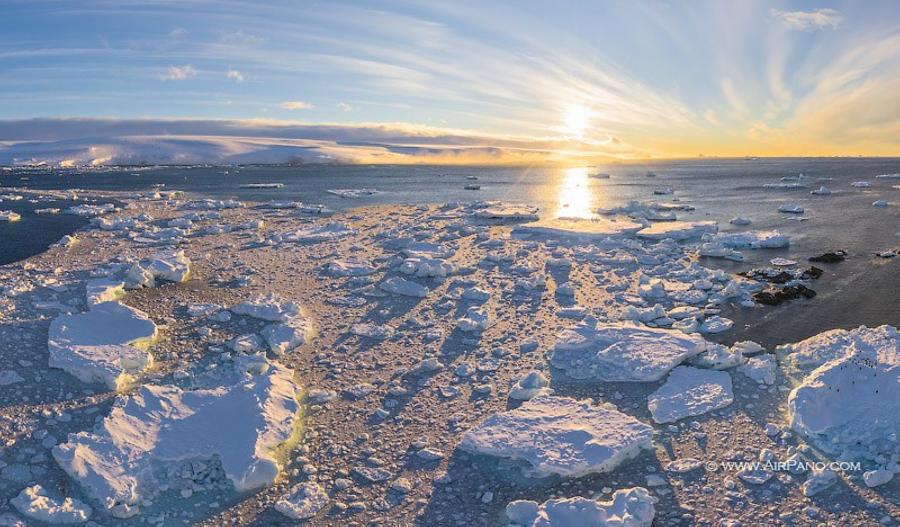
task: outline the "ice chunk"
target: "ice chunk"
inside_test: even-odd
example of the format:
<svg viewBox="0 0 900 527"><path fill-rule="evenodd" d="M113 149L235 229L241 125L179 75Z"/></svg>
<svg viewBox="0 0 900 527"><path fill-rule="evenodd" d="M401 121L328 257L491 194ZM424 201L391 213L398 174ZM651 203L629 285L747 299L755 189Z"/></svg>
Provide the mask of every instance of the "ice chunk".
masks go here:
<svg viewBox="0 0 900 527"><path fill-rule="evenodd" d="M637 232L637 236L647 239L654 240L660 240L668 238L676 240L686 240L700 237L704 234L717 232L718 227L715 221L696 221L692 222L676 221L671 222L663 222L655 223Z"/></svg>
<svg viewBox="0 0 900 527"><path fill-rule="evenodd" d="M767 355L752 357L745 364L738 368L738 371L760 384L771 385L775 383L777 366L773 357Z"/></svg>
<svg viewBox="0 0 900 527"><path fill-rule="evenodd" d="M510 391L509 398L516 400L528 400L541 395L549 395L553 393L553 390L549 388L549 380L541 371L532 370L517 381Z"/></svg>
<svg viewBox="0 0 900 527"><path fill-rule="evenodd" d="M481 309L473 306L468 308L465 317L458 319L457 326L461 332L481 332L488 328L492 321L490 315L486 309Z"/></svg>
<svg viewBox="0 0 900 527"><path fill-rule="evenodd" d="M352 228L340 223L330 223L320 226L312 226L298 229L294 231L277 235L273 239L277 242L310 243L317 243L340 238L354 234L355 232Z"/></svg>
<svg viewBox="0 0 900 527"><path fill-rule="evenodd" d="M24 381L25 379L14 370L0 370L0 387L19 383Z"/></svg>
<svg viewBox="0 0 900 527"><path fill-rule="evenodd" d="M474 217L481 219L514 220L538 220L538 208L526 205L506 203L493 203L485 209L476 210L473 214Z"/></svg>
<svg viewBox="0 0 900 527"><path fill-rule="evenodd" d="M789 246L789 238L776 231L755 231L733 232L720 233L712 235L705 235L702 240L708 243L716 244L731 248L748 248L752 249L769 248L781 248Z"/></svg>
<svg viewBox="0 0 900 527"><path fill-rule="evenodd" d="M377 325L369 323L360 323L352 326L350 332L354 335L379 340L387 339L394 335L394 328L387 325Z"/></svg>
<svg viewBox="0 0 900 527"><path fill-rule="evenodd" d="M726 318L716 315L706 319L699 327L700 332L713 334L720 333L728 330L733 327L734 323L731 319Z"/></svg>
<svg viewBox="0 0 900 527"><path fill-rule="evenodd" d="M285 319L285 321L271 324L263 328L261 334L269 348L274 354L281 355L292 350L305 343L309 342L315 333L314 327L310 318L302 314Z"/></svg>
<svg viewBox="0 0 900 527"><path fill-rule="evenodd" d="M182 250L165 253L160 253L134 264L128 271L126 275L126 288L133 289L143 287L155 287L158 280L177 282L183 282L188 279L191 269L191 261Z"/></svg>
<svg viewBox="0 0 900 527"><path fill-rule="evenodd" d="M830 469L815 469L807 476L807 480L801 485L801 490L804 496L809 497L813 496L832 486L839 480L837 473Z"/></svg>
<svg viewBox="0 0 900 527"><path fill-rule="evenodd" d="M579 477L591 473L608 472L624 461L637 455L642 448L650 448L653 428L619 411L612 404L593 405L588 401L577 401L571 398L545 395L533 398L515 409L495 414L465 433L459 447L466 451L526 461L539 476L556 474L566 477Z"/></svg>
<svg viewBox="0 0 900 527"><path fill-rule="evenodd" d="M783 213L802 214L804 213L804 209L801 205L797 204L792 204L784 204L778 207L778 211Z"/></svg>
<svg viewBox="0 0 900 527"><path fill-rule="evenodd" d="M52 452L57 462L91 497L117 517L134 516L143 502L152 498L168 485L166 475L187 461L220 462L226 476L240 493L272 484L280 470L274 451L291 437L298 419L300 387L296 384L292 371L275 363L261 362L256 374L242 373L242 378L232 385L188 391L172 386L145 385L131 396L120 396L109 414L93 431L70 434L67 441L55 447Z"/></svg>
<svg viewBox="0 0 900 527"><path fill-rule="evenodd" d="M565 330L558 335L556 344L549 357L551 365L562 370L571 377L578 379L595 379L603 381L633 381L650 382L658 380L681 362L706 350L707 342L702 337L671 330L641 326L631 323L599 324L589 318L582 324Z"/></svg>
<svg viewBox="0 0 900 527"><path fill-rule="evenodd" d="M372 196L380 193L381 192L373 188L361 188L357 189L330 189L326 191L329 193L344 198L356 198Z"/></svg>
<svg viewBox="0 0 900 527"><path fill-rule="evenodd" d="M730 224L738 226L744 226L752 224L752 220L747 218L739 217L733 217L729 222Z"/></svg>
<svg viewBox="0 0 900 527"><path fill-rule="evenodd" d="M328 273L334 276L346 277L349 276L366 276L375 273L375 268L368 264L362 262L335 260L328 265L327 269Z"/></svg>
<svg viewBox="0 0 900 527"><path fill-rule="evenodd" d="M656 423L670 423L687 417L700 415L729 405L734 401L731 377L728 372L680 366L671 371L665 383L648 397L648 407Z"/></svg>
<svg viewBox="0 0 900 527"><path fill-rule="evenodd" d="M310 518L314 516L322 509L323 509L329 500L328 495L322 487L314 482L302 482L291 488L289 492L280 498L275 504L274 508L279 512L295 520L301 520Z"/></svg>
<svg viewBox="0 0 900 527"><path fill-rule="evenodd" d="M717 370L722 370L734 367L739 365L746 361L740 350L741 349L729 348L721 344L709 343L705 352L690 359L691 364L701 367L710 368Z"/></svg>
<svg viewBox="0 0 900 527"><path fill-rule="evenodd" d="M109 278L99 278L87 281L85 285L86 293L86 300L88 307L93 306L98 304L117 300L126 294L124 288L125 285L123 281Z"/></svg>
<svg viewBox="0 0 900 527"><path fill-rule="evenodd" d="M418 277L445 277L456 272L455 266L440 259L420 257L414 257L405 259L400 268L400 273L411 275Z"/></svg>
<svg viewBox="0 0 900 527"><path fill-rule="evenodd" d="M634 233L642 229L644 225L625 218L610 219L604 218L581 219L571 218L552 218L524 224L518 226L513 229L512 235L519 237L549 237L555 240L565 239L569 241L592 240L625 235Z"/></svg>
<svg viewBox="0 0 900 527"><path fill-rule="evenodd" d="M819 188L814 190L810 192L810 194L815 195L831 195L832 191L826 187L824 186L820 186Z"/></svg>
<svg viewBox="0 0 900 527"><path fill-rule="evenodd" d="M157 337L157 327L143 311L115 302L105 302L93 306L90 311L74 315L65 314L54 319L50 326L48 336L49 366L65 370L84 382L102 382L113 390L126 382L132 374L142 371L152 363L152 358L146 350Z"/></svg>
<svg viewBox="0 0 900 527"><path fill-rule="evenodd" d="M879 208L884 208L888 206L890 204L886 201L882 200L877 200L872 203L873 208L874 207Z"/></svg>
<svg viewBox="0 0 900 527"><path fill-rule="evenodd" d="M302 315L302 310L299 305L291 301L285 300L273 293L257 296L236 305L229 309L235 314L248 316L259 319L269 321L279 321L283 322Z"/></svg>
<svg viewBox="0 0 900 527"><path fill-rule="evenodd" d="M40 485L34 485L24 489L14 498L10 502L21 514L34 520L54 525L67 524L79 524L87 521L93 513L92 508L79 500L68 497L64 499L54 498Z"/></svg>
<svg viewBox="0 0 900 527"><path fill-rule="evenodd" d="M21 215L15 212L11 211L0 210L0 221L12 222L21 221Z"/></svg>
<svg viewBox="0 0 900 527"><path fill-rule="evenodd" d="M651 527L655 514L655 504L658 500L642 487L616 490L610 501L591 500L583 497L550 499L539 505L535 501L521 500L511 502L506 509L507 518L513 525L525 527Z"/></svg>
<svg viewBox="0 0 900 527"><path fill-rule="evenodd" d="M381 283L379 287L386 292L393 294L422 298L426 297L428 293L428 288L415 282L409 281L399 277L392 277Z"/></svg>
<svg viewBox="0 0 900 527"><path fill-rule="evenodd" d="M790 394L788 400L788 414L791 427L824 451L840 456L844 459L872 459L880 455L889 459L893 456L900 456L900 443L896 440L900 425L900 338L895 327L884 326L872 329L862 327L849 332L827 332L793 345L782 347L780 351L804 353L803 363L814 364L822 360L828 360L810 373Z"/></svg>

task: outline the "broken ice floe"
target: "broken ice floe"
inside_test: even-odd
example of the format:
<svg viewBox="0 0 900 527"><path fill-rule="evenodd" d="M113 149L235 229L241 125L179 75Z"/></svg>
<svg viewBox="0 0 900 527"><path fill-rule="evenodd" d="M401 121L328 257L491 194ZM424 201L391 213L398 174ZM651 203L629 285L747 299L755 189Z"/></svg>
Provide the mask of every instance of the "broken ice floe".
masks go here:
<svg viewBox="0 0 900 527"><path fill-rule="evenodd" d="M0 210L0 221L12 222L21 221L21 215L15 212L11 211Z"/></svg>
<svg viewBox="0 0 900 527"><path fill-rule="evenodd" d="M671 222L666 222L654 223L649 226L644 228L637 232L637 236L651 240L660 240L668 238L676 240L686 240L698 238L705 234L717 232L718 228L716 222L712 221L696 221L692 222L675 221Z"/></svg>
<svg viewBox="0 0 900 527"><path fill-rule="evenodd" d="M386 292L397 295L414 297L419 298L423 298L427 296L429 289L415 282L409 281L399 277L393 277L386 280L379 285L380 289Z"/></svg>
<svg viewBox="0 0 900 527"><path fill-rule="evenodd" d="M509 503L506 508L507 518L512 526L521 527L651 527L655 513L655 504L658 500L642 487L617 490L607 502L580 497L568 498L552 498L540 504L529 500L518 500Z"/></svg>
<svg viewBox="0 0 900 527"><path fill-rule="evenodd" d="M134 374L144 370L153 362L147 349L157 336L157 326L141 311L117 302L104 302L93 306L85 313L60 315L51 323L48 335L49 363L50 367L62 369L84 382L100 382L113 389L122 386Z"/></svg>
<svg viewBox="0 0 900 527"><path fill-rule="evenodd" d="M744 248L754 249L771 248L780 248L787 247L790 242L788 237L776 231L754 231L735 232L729 232L713 234L708 234L702 237L702 241L707 243L735 249Z"/></svg>
<svg viewBox="0 0 900 527"><path fill-rule="evenodd" d="M641 326L631 323L602 324L590 318L583 323L565 330L558 335L556 344L549 356L550 364L575 379L594 379L604 381L627 381L650 382L659 380L670 370L685 360L706 350L707 342L702 337L671 330Z"/></svg>
<svg viewBox="0 0 900 527"><path fill-rule="evenodd" d="M642 229L644 225L625 218L614 219L600 218L586 219L564 218L550 218L520 225L513 229L512 235L519 237L549 237L557 240L561 239L576 240L589 240L620 236L634 233Z"/></svg>
<svg viewBox="0 0 900 527"><path fill-rule="evenodd" d="M52 497L45 488L40 485L34 485L24 489L14 498L9 501L20 513L31 519L53 525L85 523L93 513L92 507L72 497L61 498Z"/></svg>
<svg viewBox="0 0 900 527"><path fill-rule="evenodd" d="M248 369L238 382L232 385L186 391L178 387L145 385L132 395L119 397L110 413L93 431L70 434L67 441L55 447L52 453L59 465L98 503L116 517L128 517L137 513L142 504L170 486L169 479L181 473L180 467L186 462L220 463L225 475L238 491L247 491L272 484L280 469L274 450L292 437L298 417L300 388L294 379L292 371L278 364L265 362Z"/></svg>
<svg viewBox="0 0 900 527"><path fill-rule="evenodd" d="M174 282L183 282L188 279L191 271L191 261L182 250L164 253L160 253L141 260L130 267L125 276L126 288L133 289L144 287L155 287L158 280Z"/></svg>
<svg viewBox="0 0 900 527"><path fill-rule="evenodd" d="M271 293L263 295L257 296L231 307L230 311L236 314L273 322L262 329L260 333L271 351L279 356L309 341L315 333L313 322L305 313L300 305Z"/></svg>
<svg viewBox="0 0 900 527"><path fill-rule="evenodd" d="M648 407L656 423L669 423L688 417L700 415L730 405L734 400L731 377L727 372L683 366L679 366L671 371L665 383L648 397Z"/></svg>
<svg viewBox="0 0 900 527"><path fill-rule="evenodd" d="M588 401L577 401L572 398L542 395L525 402L519 408L495 414L465 433L459 447L470 452L527 461L538 476L556 474L568 477L578 477L591 473L608 472L624 461L637 455L641 449L650 447L653 431L651 427L619 411L611 404L593 405Z"/></svg>
<svg viewBox="0 0 900 527"><path fill-rule="evenodd" d="M538 219L538 208L531 206L518 204L500 203L489 202L487 207L477 210L472 213L473 217L486 220L506 220L529 221Z"/></svg>
<svg viewBox="0 0 900 527"><path fill-rule="evenodd" d="M358 189L329 189L325 192L344 198L356 198L372 196L380 193L381 192L373 188L360 188Z"/></svg>

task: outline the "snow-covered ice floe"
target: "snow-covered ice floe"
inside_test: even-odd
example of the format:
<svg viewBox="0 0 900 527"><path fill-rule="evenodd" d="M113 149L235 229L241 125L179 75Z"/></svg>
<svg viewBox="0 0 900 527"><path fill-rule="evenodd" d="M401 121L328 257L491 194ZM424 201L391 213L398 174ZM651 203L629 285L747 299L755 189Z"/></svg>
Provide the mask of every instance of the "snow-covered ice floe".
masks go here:
<svg viewBox="0 0 900 527"><path fill-rule="evenodd" d="M342 198L357 198L371 196L381 193L377 189L371 188L360 188L358 189L328 189L327 192Z"/></svg>
<svg viewBox="0 0 900 527"><path fill-rule="evenodd" d="M549 499L541 504L528 500L518 500L509 503L506 508L507 518L512 525L519 527L651 527L655 513L655 504L658 500L650 494L648 490L642 487L617 490L611 497L610 501L593 500L582 497Z"/></svg>
<svg viewBox="0 0 900 527"><path fill-rule="evenodd" d="M669 423L688 417L700 415L730 405L734 400L731 377L729 372L680 366L671 371L665 383L648 397L648 407L656 423Z"/></svg>
<svg viewBox="0 0 900 527"><path fill-rule="evenodd" d="M132 265L126 274L126 287L130 289L145 287L155 287L159 280L174 282L183 282L189 278L191 270L191 261L183 251L171 251L157 254Z"/></svg>
<svg viewBox="0 0 900 527"><path fill-rule="evenodd" d="M516 226L512 232L512 236L525 237L544 236L557 239L593 240L632 234L642 229L644 225L625 218L593 218L589 219L567 218L549 218Z"/></svg>
<svg viewBox="0 0 900 527"><path fill-rule="evenodd" d="M821 449L844 459L890 459L900 455L900 346L900 337L895 327L886 325L875 328L860 327L852 330L831 330L797 343L781 346L778 351L785 354L785 362L801 372L812 370L788 396L788 413L791 427Z"/></svg>
<svg viewBox="0 0 900 527"><path fill-rule="evenodd" d="M273 236L273 240L277 243L287 242L294 243L317 243L336 239L351 235L355 233L353 229L341 223L329 223L324 225L306 227Z"/></svg>
<svg viewBox="0 0 900 527"><path fill-rule="evenodd" d="M53 525L74 524L80 524L86 522L94 512L90 506L76 499L68 497L63 499L53 497L40 485L34 485L24 489L14 498L10 502L20 513L31 519Z"/></svg>
<svg viewBox="0 0 900 527"><path fill-rule="evenodd" d="M248 491L272 484L280 471L274 450L291 439L298 421L300 387L294 379L293 371L275 363L248 360L234 365L241 378L235 384L189 391L173 386L145 385L132 395L119 397L108 416L103 419L93 431L70 434L67 441L53 448L52 453L58 464L101 506L117 517L129 517L138 513L140 506L170 486L169 473L181 474L178 468L191 461L220 462L225 475L237 491Z"/></svg>
<svg viewBox="0 0 900 527"><path fill-rule="evenodd" d="M157 336L157 327L144 312L114 301L93 305L89 311L77 314L64 314L54 319L50 326L48 335L49 367L62 369L84 382L100 382L115 390L128 381L132 375L146 369L153 361L147 349Z"/></svg>
<svg viewBox="0 0 900 527"><path fill-rule="evenodd" d="M691 222L681 221L673 221L671 222L661 222L655 223L637 232L637 236L645 239L654 240L660 240L668 238L676 240L686 240L699 238L704 234L717 232L718 228L715 221L695 221Z"/></svg>
<svg viewBox="0 0 900 527"><path fill-rule="evenodd" d="M260 334L272 352L279 355L283 354L309 341L315 333L313 322L305 313L300 305L272 293L259 295L231 307L230 311L236 314L267 321L274 322L263 328Z"/></svg>
<svg viewBox="0 0 900 527"><path fill-rule="evenodd" d="M775 230L769 231L750 230L741 232L728 232L713 234L709 234L702 237L702 241L706 243L712 244L734 249L739 248L760 249L765 248L781 248L789 246L790 242L789 237Z"/></svg>
<svg viewBox="0 0 900 527"><path fill-rule="evenodd" d="M686 334L679 331L648 327L628 322L601 324L589 316L582 324L562 331L557 337L556 344L549 356L551 366L564 371L570 378L606 381L627 381L652 382L661 379L667 372L687 359L703 352L707 346L706 340L696 334Z"/></svg>
<svg viewBox="0 0 900 527"><path fill-rule="evenodd" d="M608 472L625 460L635 457L641 449L650 448L653 428L620 411L610 404L593 405L588 401L578 401L572 398L542 395L525 402L519 408L495 414L465 433L459 447L470 452L519 460L528 462L537 476L560 475L566 477L578 477L593 473Z"/></svg>
<svg viewBox="0 0 900 527"><path fill-rule="evenodd" d="M489 206L475 211L472 215L476 218L488 220L510 220L529 221L538 219L538 208L531 206L519 204L501 203L497 203L489 202Z"/></svg>

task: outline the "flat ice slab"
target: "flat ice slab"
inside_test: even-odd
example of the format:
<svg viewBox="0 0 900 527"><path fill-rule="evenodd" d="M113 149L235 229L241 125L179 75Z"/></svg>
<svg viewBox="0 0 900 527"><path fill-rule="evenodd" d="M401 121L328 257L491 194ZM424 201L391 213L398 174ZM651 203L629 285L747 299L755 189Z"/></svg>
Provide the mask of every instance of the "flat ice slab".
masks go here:
<svg viewBox="0 0 900 527"><path fill-rule="evenodd" d="M781 248L789 246L790 241L788 237L775 230L770 231L750 230L751 231L718 233L704 236L702 240L708 243L715 244L730 248L747 248L751 249L772 248Z"/></svg>
<svg viewBox="0 0 900 527"><path fill-rule="evenodd" d="M272 293L256 296L229 308L233 313L263 320L270 321L286 321L290 319L301 315L301 307L297 304Z"/></svg>
<svg viewBox="0 0 900 527"><path fill-rule="evenodd" d="M807 375L801 384L790 393L788 400L789 421L792 428L823 450L846 459L873 459L878 456L889 459L900 454L900 444L897 440L897 434L900 429L900 336L893 326L870 328L862 327L849 331L829 331L798 343L781 347L779 351L785 352L789 361L793 352L801 354L801 359L793 363L814 364L820 361L825 361Z"/></svg>
<svg viewBox="0 0 900 527"><path fill-rule="evenodd" d="M679 240L685 240L698 238L707 233L715 233L718 229L716 221L697 221L693 222L679 221L671 221L669 222L656 222L645 228L637 232L637 236L643 238L653 240L660 240L668 238Z"/></svg>
<svg viewBox="0 0 900 527"><path fill-rule="evenodd" d="M10 502L19 512L28 518L53 525L68 524L80 524L86 522L92 514L92 508L79 500L68 497L63 499L53 497L40 485L35 485L24 489L14 498Z"/></svg>
<svg viewBox="0 0 900 527"><path fill-rule="evenodd" d="M558 238L590 239L620 236L633 233L643 229L643 225L626 218L611 219L598 217L590 219L562 218L550 218L520 225L513 229L512 234L516 236L548 236Z"/></svg>
<svg viewBox="0 0 900 527"><path fill-rule="evenodd" d="M67 441L53 448L53 456L59 464L91 497L117 517L128 517L136 514L142 501L150 499L161 491L166 471L190 460L211 461L218 458L227 477L238 491L248 491L271 484L279 473L279 466L272 451L291 437L298 416L300 388L294 379L292 371L278 364L265 362L259 374L241 373L242 378L234 385L188 391L172 386L143 385L134 395L119 397L110 413L93 431L70 434Z"/></svg>
<svg viewBox="0 0 900 527"><path fill-rule="evenodd" d="M655 504L658 500L642 487L617 490L612 496L610 501L593 500L581 497L567 498L554 498L546 501L540 505L536 502L525 500L511 502L506 509L507 518L512 525L527 527L651 527L655 513Z"/></svg>
<svg viewBox="0 0 900 527"><path fill-rule="evenodd" d="M567 477L578 477L591 473L608 472L625 460L636 456L642 448L650 448L653 431L651 427L619 411L612 405L593 405L589 402L543 394L525 402L519 408L495 414L467 432L460 443L462 449L471 452L526 461L540 477L555 474Z"/></svg>
<svg viewBox="0 0 900 527"><path fill-rule="evenodd" d="M728 372L683 366L679 366L672 371L664 384L648 397L648 407L656 423L671 423L687 417L696 416L730 405L734 401L731 377Z"/></svg>
<svg viewBox="0 0 900 527"><path fill-rule="evenodd" d="M114 389L126 382L131 375L142 371L151 364L152 358L146 350L157 335L157 326L141 311L117 302L104 302L93 306L85 313L60 315L50 325L48 336L49 366L61 369L73 375L83 382L101 382Z"/></svg>
<svg viewBox="0 0 900 527"><path fill-rule="evenodd" d="M353 234L355 231L346 225L339 223L329 223L325 225L305 227L291 232L275 236L275 241L280 242L307 243L317 243L340 238Z"/></svg>
<svg viewBox="0 0 900 527"><path fill-rule="evenodd" d="M174 282L184 282L190 276L191 268L191 261L182 250L172 252L160 253L142 260L131 267L126 274L126 287L133 289L143 287L155 287L158 280Z"/></svg>
<svg viewBox="0 0 900 527"><path fill-rule="evenodd" d="M481 219L512 220L538 220L538 208L531 206L519 204L500 203L496 203L482 209L476 210L473 214L474 217Z"/></svg>
<svg viewBox="0 0 900 527"><path fill-rule="evenodd" d="M707 342L701 336L663 329L646 327L632 323L615 323L599 324L589 318L583 323L561 332L557 337L557 342L549 357L552 366L564 371L568 376L577 379L594 379L602 381L629 381L650 382L658 380L681 362L706 350Z"/></svg>

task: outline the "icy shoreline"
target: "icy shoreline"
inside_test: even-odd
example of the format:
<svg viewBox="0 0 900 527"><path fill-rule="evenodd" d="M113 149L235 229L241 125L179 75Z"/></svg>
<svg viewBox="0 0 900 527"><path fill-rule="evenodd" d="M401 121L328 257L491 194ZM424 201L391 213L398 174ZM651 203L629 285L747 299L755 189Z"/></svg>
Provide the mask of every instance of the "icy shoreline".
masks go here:
<svg viewBox="0 0 900 527"><path fill-rule="evenodd" d="M710 225L677 230L688 241L642 241L629 229L604 235L553 239L537 229L524 238L510 235L532 214L501 214L498 205L471 203L355 209L320 218L299 208L262 208L234 202L119 198L125 205L74 236L78 241L0 270L16 283L4 288L3 312L22 334L2 333L15 348L0 348L10 365L5 403L24 406L25 413L3 415L27 432L0 454L9 500L33 482L50 489L73 483L71 495L92 506L98 522L115 525L99 495L72 467L75 459L59 456L77 477L68 479L47 455L71 433L105 445L94 425L113 416L104 407L89 413L73 404L75 392L108 393L102 385L88 384L48 367L46 329L54 319L90 311L84 284L118 276L135 278L131 292L93 288L96 306L108 299L142 312L161 330L149 350L154 362L130 372L138 387L119 396L179 400L186 394L210 389L205 371L228 372L232 361L262 353L295 373L307 393L308 422L297 449L286 454L282 478L266 474L260 499L241 498L236 472L207 463L216 450L190 453L206 462L197 479L136 479L148 492L113 499L116 505L139 505L141 517L173 519L184 512L170 494L217 505L193 520L211 525L237 518L283 521L282 512L318 524L404 519L432 524L498 524L507 502L529 497L546 508L550 494L569 498L610 488L649 487L658 520L673 523L685 513L676 502L691 503L693 520L714 521L778 514L815 506L817 518L848 522L868 518L863 507L833 511L809 501L800 488L805 479L772 478L784 491L783 497L762 499L755 484L739 483L725 495L704 494L702 487L746 480L735 474L705 472L701 483L663 467L683 459L741 457L815 455L789 428L785 405L789 383L771 351L748 345L721 346L730 329L729 310L763 309L751 299L762 283L700 266L695 255ZM490 420L514 407L539 408L555 400L561 416L572 410L556 396L581 403L581 416L610 426L601 436L617 453L612 464L589 449L571 451L574 469L549 470L560 479L519 487L517 469L482 470L501 446L461 448L467 431L498 438ZM520 403L506 397L531 370L545 373L555 394ZM534 466L559 466L546 459L561 436L577 447L590 427L548 431L549 443L525 455ZM672 448L671 455L650 450L643 431L634 443L618 438L608 416L653 430L653 444ZM155 255L178 248L184 251L191 269L153 263ZM866 494L883 514L897 513L882 495ZM527 418L503 432L514 437L533 426ZM745 449L733 453L718 437L740 438ZM704 455L695 448L701 436L713 445ZM91 459L107 466L114 449ZM44 460L25 457L25 448L43 452ZM661 337L667 346L660 355L650 344ZM746 506L732 513L727 504L739 498ZM863 475L851 474L846 484L860 484ZM229 378L221 386L241 386L239 378ZM894 470L887 461L869 470ZM132 467L144 466L136 449ZM891 483L872 488L890 493Z"/></svg>

